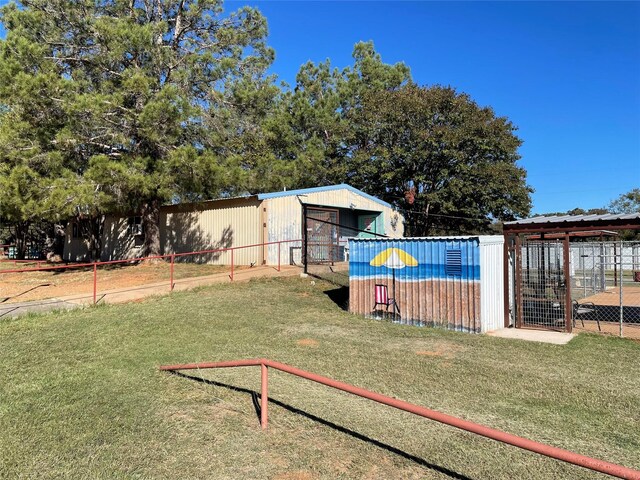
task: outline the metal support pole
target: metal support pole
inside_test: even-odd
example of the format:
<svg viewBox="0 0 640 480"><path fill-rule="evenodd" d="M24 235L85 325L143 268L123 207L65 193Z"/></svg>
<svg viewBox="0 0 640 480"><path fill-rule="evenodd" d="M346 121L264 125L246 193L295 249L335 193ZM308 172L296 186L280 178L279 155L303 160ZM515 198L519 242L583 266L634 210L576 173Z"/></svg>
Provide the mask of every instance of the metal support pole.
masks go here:
<svg viewBox="0 0 640 480"><path fill-rule="evenodd" d="M263 430L267 430L268 416L268 367L263 363L261 363L261 422L261 426Z"/></svg>
<svg viewBox="0 0 640 480"><path fill-rule="evenodd" d="M303 205L303 252L302 252L304 268L304 273L307 274L308 272L308 234L307 209L305 205Z"/></svg>
<svg viewBox="0 0 640 480"><path fill-rule="evenodd" d="M616 259L617 254L616 249L616 245L614 241L613 248L613 254L614 274L614 287L617 286L618 278L617 266Z"/></svg>
<svg viewBox="0 0 640 480"><path fill-rule="evenodd" d="M516 321L515 324L516 328L522 328L523 324L523 297L522 292L523 288L522 269L522 250L521 239L519 235L515 235L515 290L516 294L515 303L515 309L516 313L515 317Z"/></svg>
<svg viewBox="0 0 640 480"><path fill-rule="evenodd" d="M174 287L174 267L175 255L171 255L170 260L170 291L173 291Z"/></svg>
<svg viewBox="0 0 640 480"><path fill-rule="evenodd" d="M278 242L278 270L276 271L280 272L281 270L281 242Z"/></svg>
<svg viewBox="0 0 640 480"><path fill-rule="evenodd" d="M231 249L231 269L230 280L233 281L234 279L234 249Z"/></svg>
<svg viewBox="0 0 640 480"><path fill-rule="evenodd" d="M95 305L97 302L97 265L94 261L93 268L93 304Z"/></svg>
<svg viewBox="0 0 640 480"><path fill-rule="evenodd" d="M565 329L569 334L572 330L573 312L571 294L570 262L570 238L568 233L565 233L563 245L563 272L565 287L564 297L565 303Z"/></svg>
<svg viewBox="0 0 640 480"><path fill-rule="evenodd" d="M619 263L620 267L619 272L619 301L620 305L619 330L619 336L622 337L623 335L624 312L623 301L623 244L621 239L620 242L620 258Z"/></svg>
<svg viewBox="0 0 640 480"><path fill-rule="evenodd" d="M505 234L504 236L503 257L503 271L504 279L503 277L504 299L504 321L503 326L506 328L510 326L510 308L511 286L509 280L509 257L511 237Z"/></svg>

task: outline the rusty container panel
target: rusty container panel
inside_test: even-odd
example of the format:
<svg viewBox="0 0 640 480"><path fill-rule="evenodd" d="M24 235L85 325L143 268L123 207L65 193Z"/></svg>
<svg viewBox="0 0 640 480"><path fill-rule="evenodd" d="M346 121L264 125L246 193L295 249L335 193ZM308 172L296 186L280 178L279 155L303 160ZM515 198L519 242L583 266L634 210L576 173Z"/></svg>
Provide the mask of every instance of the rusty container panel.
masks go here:
<svg viewBox="0 0 640 480"><path fill-rule="evenodd" d="M437 326L458 331L477 332L482 331L481 316L481 285L480 244L479 237L435 237L429 238L385 239L350 239L350 312L376 318L388 317L399 323L423 326Z"/></svg>

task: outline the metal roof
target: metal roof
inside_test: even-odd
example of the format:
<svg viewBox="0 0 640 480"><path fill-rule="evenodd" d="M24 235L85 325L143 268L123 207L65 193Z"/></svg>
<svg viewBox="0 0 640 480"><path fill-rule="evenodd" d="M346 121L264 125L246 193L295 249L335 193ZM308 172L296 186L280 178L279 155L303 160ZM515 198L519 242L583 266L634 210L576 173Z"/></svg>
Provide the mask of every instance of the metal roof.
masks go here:
<svg viewBox="0 0 640 480"><path fill-rule="evenodd" d="M480 244L504 244L504 237L501 235L451 235L449 236L414 237L392 238L350 238L350 240L360 242L374 241L395 242L404 243L414 241L449 241L478 240Z"/></svg>
<svg viewBox="0 0 640 480"><path fill-rule="evenodd" d="M600 222L626 220L640 220L640 213L633 213L631 214L612 214L590 215L574 215L552 216L538 216L514 221L504 222L504 225L518 225L549 224L565 223L586 222Z"/></svg>
<svg viewBox="0 0 640 480"><path fill-rule="evenodd" d="M222 201L249 199L256 198L260 200L290 196L303 195L320 192L339 190L346 190L375 202L389 208L394 208L392 205L380 199L355 188L347 184L333 185L300 189L279 191L277 192L253 194L248 194L230 197L222 197L213 199L191 202L173 204L165 205L167 206L207 204Z"/></svg>
<svg viewBox="0 0 640 480"><path fill-rule="evenodd" d="M598 235L598 231L611 230L615 231L626 230L640 230L640 213L633 213L629 214L573 215L547 216L539 216L515 221L505 222L503 225L503 233L506 235L511 235L524 233L529 234L564 233L569 234L572 232L593 232L594 236Z"/></svg>
<svg viewBox="0 0 640 480"><path fill-rule="evenodd" d="M378 198L361 191L347 184L339 184L333 185L326 186L292 190L269 193L257 194L259 200L274 198L297 195L302 195L320 192L338 190L347 190L380 204L389 208L393 208L392 205Z"/></svg>

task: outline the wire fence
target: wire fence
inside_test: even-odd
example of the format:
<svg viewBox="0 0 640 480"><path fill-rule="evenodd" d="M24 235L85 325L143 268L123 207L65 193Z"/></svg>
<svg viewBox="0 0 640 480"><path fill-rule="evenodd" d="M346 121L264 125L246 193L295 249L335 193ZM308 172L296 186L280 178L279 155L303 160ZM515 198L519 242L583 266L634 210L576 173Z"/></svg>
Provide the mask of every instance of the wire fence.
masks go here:
<svg viewBox="0 0 640 480"><path fill-rule="evenodd" d="M519 260L516 264L518 322L520 326L565 331L583 331L609 334L640 339L640 243L619 241L573 242L566 246L562 240L543 240L539 241L524 241L520 248Z"/></svg>
<svg viewBox="0 0 640 480"><path fill-rule="evenodd" d="M572 244L570 262L571 296L573 311L573 325L577 330L604 333L635 338L640 338L640 243L632 242L591 242Z"/></svg>

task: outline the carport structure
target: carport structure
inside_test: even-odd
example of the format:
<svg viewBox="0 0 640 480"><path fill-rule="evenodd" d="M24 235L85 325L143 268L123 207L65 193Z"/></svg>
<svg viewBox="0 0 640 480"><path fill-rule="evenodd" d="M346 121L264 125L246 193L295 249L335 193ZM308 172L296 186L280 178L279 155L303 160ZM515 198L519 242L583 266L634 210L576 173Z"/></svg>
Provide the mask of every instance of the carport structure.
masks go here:
<svg viewBox="0 0 640 480"><path fill-rule="evenodd" d="M505 241L504 257L505 327L538 328L571 332L573 328L640 338L640 241L622 241L620 231L640 230L640 213L626 214L543 216L504 223L503 230Z"/></svg>

